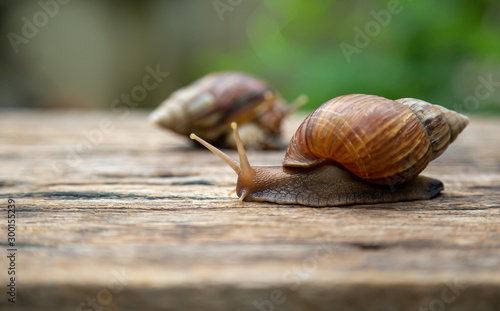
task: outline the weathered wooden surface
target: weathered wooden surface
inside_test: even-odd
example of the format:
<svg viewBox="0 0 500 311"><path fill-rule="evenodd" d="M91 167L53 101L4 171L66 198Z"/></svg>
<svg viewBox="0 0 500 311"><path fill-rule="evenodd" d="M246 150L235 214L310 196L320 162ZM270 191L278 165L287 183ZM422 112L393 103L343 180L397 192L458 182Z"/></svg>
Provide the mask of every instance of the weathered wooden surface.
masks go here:
<svg viewBox="0 0 500 311"><path fill-rule="evenodd" d="M426 310L500 310L500 120L473 119L470 126L442 157L431 164L423 173L444 180L447 190L434 200L389 204L318 208L257 203L240 203L227 195L234 187L235 173L207 150L192 148L186 139L152 128L146 121L146 113L134 112L124 118L111 113L28 112L1 112L0 117L0 185L2 253L6 254L6 211L8 198L15 199L17 207L17 310ZM251 163L257 165L275 165L281 162L284 152L248 152ZM8 262L6 256L0 257L1 309L8 310L6 291ZM95 132L106 118L114 128L100 136ZM298 124L296 120L287 123L289 136ZM83 131L94 134L92 143Z"/></svg>

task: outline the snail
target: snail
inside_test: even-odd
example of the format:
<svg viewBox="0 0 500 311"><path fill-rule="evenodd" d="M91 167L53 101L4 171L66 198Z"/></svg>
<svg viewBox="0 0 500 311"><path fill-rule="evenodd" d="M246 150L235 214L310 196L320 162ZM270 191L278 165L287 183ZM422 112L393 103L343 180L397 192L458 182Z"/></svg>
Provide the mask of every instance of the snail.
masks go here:
<svg viewBox="0 0 500 311"><path fill-rule="evenodd" d="M290 141L282 166L251 167L238 134L236 123L232 123L240 161L239 163L194 134L189 136L205 146L227 163L238 175L236 191L240 201L267 201L282 204L298 204L312 206L331 206L353 204L381 203L433 198L444 189L443 183L436 179L418 175L433 159L438 158L470 122L466 116L437 105L433 105L422 100L410 98L392 100L372 95L355 94L340 96L326 102L313 112L303 121Z"/></svg>
<svg viewBox="0 0 500 311"><path fill-rule="evenodd" d="M263 81L254 77L239 72L220 72L207 75L187 86L176 91L149 115L150 122L163 128L169 129L181 135L188 135L192 132L215 145L234 148L235 144L230 127L230 122L236 122L242 125L243 134L242 139L247 145L256 149L283 149L287 146L281 139L281 124L283 119L297 109L308 100L303 94L292 105L286 105L281 96Z"/></svg>

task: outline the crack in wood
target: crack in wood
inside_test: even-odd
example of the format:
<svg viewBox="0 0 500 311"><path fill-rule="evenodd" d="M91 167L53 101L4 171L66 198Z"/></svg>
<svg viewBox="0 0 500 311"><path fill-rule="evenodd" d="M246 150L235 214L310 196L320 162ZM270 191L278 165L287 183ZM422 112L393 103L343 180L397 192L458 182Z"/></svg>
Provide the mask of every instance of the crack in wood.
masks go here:
<svg viewBox="0 0 500 311"><path fill-rule="evenodd" d="M160 196L153 196L134 194L123 194L110 192L108 193L104 192L86 191L88 192L60 191L54 192L38 192L16 193L11 193L1 194L0 198L7 198L11 197L22 198L29 198L34 197L41 198L64 199L69 200L102 199L136 199L159 200L206 200L219 199L218 197L196 196L178 196L174 195Z"/></svg>

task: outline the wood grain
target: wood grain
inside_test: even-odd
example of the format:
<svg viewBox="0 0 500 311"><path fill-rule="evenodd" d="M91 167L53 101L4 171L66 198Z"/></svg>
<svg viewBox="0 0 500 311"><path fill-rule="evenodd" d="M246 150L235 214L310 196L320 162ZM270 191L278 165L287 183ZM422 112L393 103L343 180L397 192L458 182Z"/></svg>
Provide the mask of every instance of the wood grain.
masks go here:
<svg viewBox="0 0 500 311"><path fill-rule="evenodd" d="M111 113L75 113L51 111L16 111L0 113L0 186L2 249L6 249L7 198L15 199L17 207L17 304L7 303L6 293L8 258L0 256L1 293L0 308L6 310L104 310L500 310L500 134L500 122L496 119L472 118L471 124L443 156L431 163L423 174L441 179L447 189L434 200L386 204L320 208L264 203L238 203L236 198L226 196L234 187L236 177L231 169L206 150L193 148L187 139L150 127L143 112L133 112L125 117ZM249 161L255 165L279 165L285 151L249 151ZM287 123L287 136L291 136L302 118L298 117ZM87 299L96 301L92 308Z"/></svg>

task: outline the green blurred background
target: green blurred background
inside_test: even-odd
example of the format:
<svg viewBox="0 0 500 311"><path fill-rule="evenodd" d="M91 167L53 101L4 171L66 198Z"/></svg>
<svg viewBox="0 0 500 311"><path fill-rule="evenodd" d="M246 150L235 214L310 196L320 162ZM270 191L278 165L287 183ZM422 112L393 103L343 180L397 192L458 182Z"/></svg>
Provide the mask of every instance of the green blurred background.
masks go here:
<svg viewBox="0 0 500 311"><path fill-rule="evenodd" d="M13 1L0 1L1 34L2 42L0 53L0 107L22 107L90 109L110 109L112 102L141 83L147 72L146 67L159 67L170 75L132 108L153 109L173 91L210 72L225 70L245 71L266 80L290 101L304 92L311 99L304 110L311 110L330 98L349 93L374 94L390 98L415 97L465 113L500 114L500 0L385 1L257 0L174 0L167 1L69 0ZM29 33L30 38L22 33L31 22L37 30Z"/></svg>

